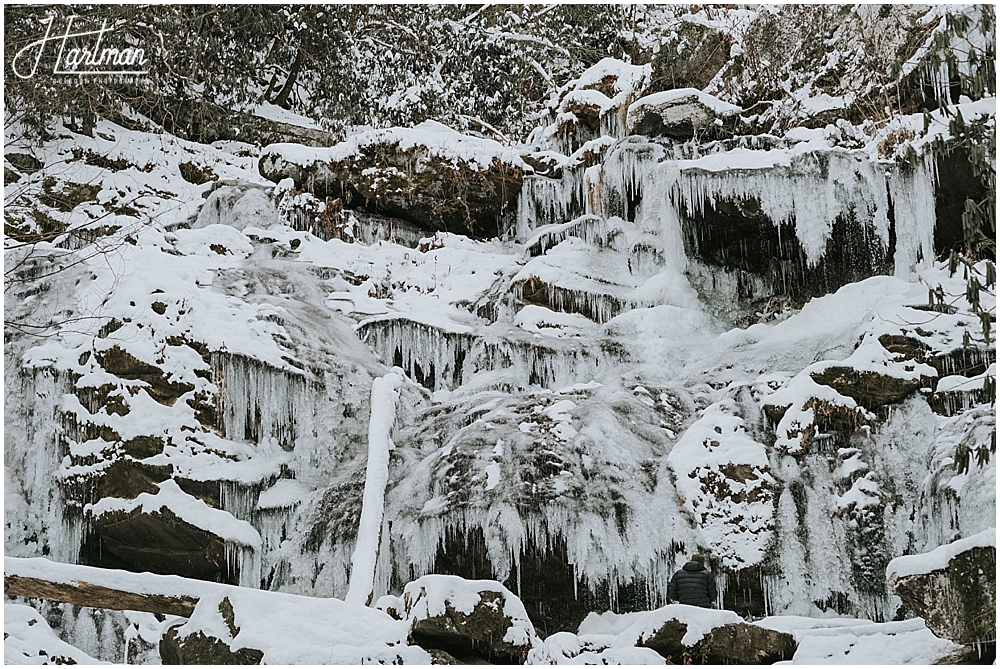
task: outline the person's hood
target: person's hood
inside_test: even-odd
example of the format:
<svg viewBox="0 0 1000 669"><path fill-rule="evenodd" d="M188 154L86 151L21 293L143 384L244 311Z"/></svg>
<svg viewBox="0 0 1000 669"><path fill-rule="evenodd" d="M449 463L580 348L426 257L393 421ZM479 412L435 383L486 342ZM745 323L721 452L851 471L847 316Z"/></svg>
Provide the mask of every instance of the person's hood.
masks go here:
<svg viewBox="0 0 1000 669"><path fill-rule="evenodd" d="M693 561L688 561L682 568L684 571L691 572L705 571L706 567L701 563Z"/></svg>

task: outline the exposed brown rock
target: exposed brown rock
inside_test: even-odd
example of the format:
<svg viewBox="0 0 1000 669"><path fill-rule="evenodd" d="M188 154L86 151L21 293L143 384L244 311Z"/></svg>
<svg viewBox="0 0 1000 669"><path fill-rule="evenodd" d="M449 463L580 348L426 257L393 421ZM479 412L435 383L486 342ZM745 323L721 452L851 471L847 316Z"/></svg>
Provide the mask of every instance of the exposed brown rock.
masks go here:
<svg viewBox="0 0 1000 669"><path fill-rule="evenodd" d="M139 360L126 351L116 345L98 354L98 361L105 370L123 379L132 380L141 380L148 384L147 390L152 398L159 402L171 407L178 397L194 389L193 384L172 382L167 380L165 373L157 367Z"/></svg>
<svg viewBox="0 0 1000 669"><path fill-rule="evenodd" d="M182 520L167 508L147 514L139 508L129 512L118 511L107 513L91 520L91 534L100 541L102 552L110 553L121 565L133 570L175 575L206 580L233 580L234 575L229 573L224 541L217 536Z"/></svg>
<svg viewBox="0 0 1000 669"><path fill-rule="evenodd" d="M797 646L792 635L745 623L730 623L713 629L692 646L684 646L682 640L687 631L687 624L674 619L666 621L653 635L642 641L637 645L650 648L676 664L772 664L779 661L792 659Z"/></svg>
<svg viewBox="0 0 1000 669"><path fill-rule="evenodd" d="M172 627L161 639L159 649L162 663L173 665L259 665L263 658L263 652L252 648L244 648L234 651L223 641L217 638L208 636L199 631L183 638L178 638L177 627Z"/></svg>
<svg viewBox="0 0 1000 669"><path fill-rule="evenodd" d="M834 388L840 394L851 398L870 411L874 411L884 406L898 402L919 388L924 386L926 382L920 379L903 379L868 371L860 372L851 367L841 366L831 366L822 372L812 373L811 377L816 383Z"/></svg>

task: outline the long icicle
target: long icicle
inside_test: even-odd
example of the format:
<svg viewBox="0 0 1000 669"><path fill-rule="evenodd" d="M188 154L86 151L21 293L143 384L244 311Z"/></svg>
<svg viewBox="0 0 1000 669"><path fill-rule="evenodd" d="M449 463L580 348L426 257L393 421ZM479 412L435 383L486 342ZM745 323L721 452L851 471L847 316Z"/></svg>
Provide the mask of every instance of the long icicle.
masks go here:
<svg viewBox="0 0 1000 669"><path fill-rule="evenodd" d="M350 603L368 606L373 597L379 543L385 503L385 490L388 480L388 468L390 451L394 448L390 435L395 419L398 390L403 380L398 373L390 373L373 381L371 396L371 409L368 438L368 458L362 510L356 546L353 554L349 588L345 600Z"/></svg>

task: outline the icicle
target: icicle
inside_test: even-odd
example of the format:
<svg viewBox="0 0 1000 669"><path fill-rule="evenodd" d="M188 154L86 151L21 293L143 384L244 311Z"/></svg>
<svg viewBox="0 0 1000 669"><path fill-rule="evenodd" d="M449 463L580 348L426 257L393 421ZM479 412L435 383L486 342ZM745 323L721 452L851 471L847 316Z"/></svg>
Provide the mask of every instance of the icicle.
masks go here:
<svg viewBox="0 0 1000 669"><path fill-rule="evenodd" d="M584 173L584 179L586 198L586 214L604 217L604 211L602 202L602 198L604 190L603 181L603 167L600 165L595 165L586 169Z"/></svg>
<svg viewBox="0 0 1000 669"><path fill-rule="evenodd" d="M690 169L682 170L673 194L674 200L692 216L703 214L707 205L722 200L758 200L764 214L776 225L794 223L797 237L806 255L807 262L813 267L823 256L836 218L853 215L859 223L872 228L884 246L888 244L888 207L886 178L883 166L872 162L866 155L835 152L801 154L792 158L789 165L718 170Z"/></svg>
<svg viewBox="0 0 1000 669"><path fill-rule="evenodd" d="M896 246L894 258L895 276L905 280L911 280L917 271L930 266L934 259L934 230L936 222L935 199L936 169L933 152L926 152L916 167L896 166L890 173L889 183L895 215Z"/></svg>
<svg viewBox="0 0 1000 669"><path fill-rule="evenodd" d="M561 179L533 176L525 177L518 199L517 218L517 240L522 241L527 239L535 228L545 225L560 223L574 219L585 213L585 196L583 171L579 169L566 168Z"/></svg>
<svg viewBox="0 0 1000 669"><path fill-rule="evenodd" d="M241 356L221 353L212 353L213 376L220 388L221 408L219 422L227 438L238 441L249 440L258 443L269 438L275 439L282 447L289 448L295 441L300 413L306 408L309 395L306 391L306 381L301 375L288 371L276 369L258 361Z"/></svg>
<svg viewBox="0 0 1000 669"><path fill-rule="evenodd" d="M388 471L390 452L394 447L390 438L390 433L395 422L399 388L403 380L397 373L391 373L374 380L371 393L371 415L368 434L368 461L363 503L356 544L351 566L351 577L349 589L345 599L348 603L369 606L373 599L385 505L385 491L388 480Z"/></svg>

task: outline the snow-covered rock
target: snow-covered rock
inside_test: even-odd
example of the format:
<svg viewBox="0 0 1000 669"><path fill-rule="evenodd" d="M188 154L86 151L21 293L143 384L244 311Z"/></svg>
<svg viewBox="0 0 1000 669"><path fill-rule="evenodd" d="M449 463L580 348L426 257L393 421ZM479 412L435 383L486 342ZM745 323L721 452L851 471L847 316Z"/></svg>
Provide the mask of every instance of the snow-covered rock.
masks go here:
<svg viewBox="0 0 1000 669"><path fill-rule="evenodd" d="M411 624L410 637L414 643L426 649L438 649L458 658L478 657L489 661L510 664L522 664L532 648L539 644L539 640L520 600L499 582L485 580L469 581L456 576L428 575L407 584L402 595L406 619Z"/></svg>
<svg viewBox="0 0 1000 669"><path fill-rule="evenodd" d="M629 132L653 137L665 136L677 139L688 139L705 130L722 124L723 120L743 111L740 107L724 102L700 90L689 88L671 90L652 94L638 99L628 107L626 122Z"/></svg>
<svg viewBox="0 0 1000 669"><path fill-rule="evenodd" d="M30 606L5 602L4 607L4 664L72 664L95 665L108 663L91 656L74 646L59 638L42 615Z"/></svg>
<svg viewBox="0 0 1000 669"><path fill-rule="evenodd" d="M635 645L653 649L668 660L699 664L772 664L777 661L791 659L797 645L791 635L747 623L731 611L705 609L679 604L672 604L645 614L615 638L614 646Z"/></svg>
<svg viewBox="0 0 1000 669"><path fill-rule="evenodd" d="M502 218L513 206L520 189L526 164L512 150L493 141L464 135L435 122L428 121L410 129L396 128L359 134L329 149L316 149L292 144L277 144L264 148L260 160L260 174L276 183L291 177L298 188L341 202L347 208L360 208L408 220L429 231L445 230L477 237L497 236L502 230Z"/></svg>
<svg viewBox="0 0 1000 669"><path fill-rule="evenodd" d="M904 605L924 619L928 627L938 636L963 644L996 644L996 536L995 527L975 535L941 546L927 553L899 557L890 562L886 570L890 589L903 600Z"/></svg>
<svg viewBox="0 0 1000 669"><path fill-rule="evenodd" d="M198 664L226 663L251 664L351 664L386 663L429 664L431 659L422 649L407 644L408 623L394 619L380 611L330 598L314 598L240 588L227 588L204 593L191 618L169 628L161 641L160 650L164 663Z"/></svg>

